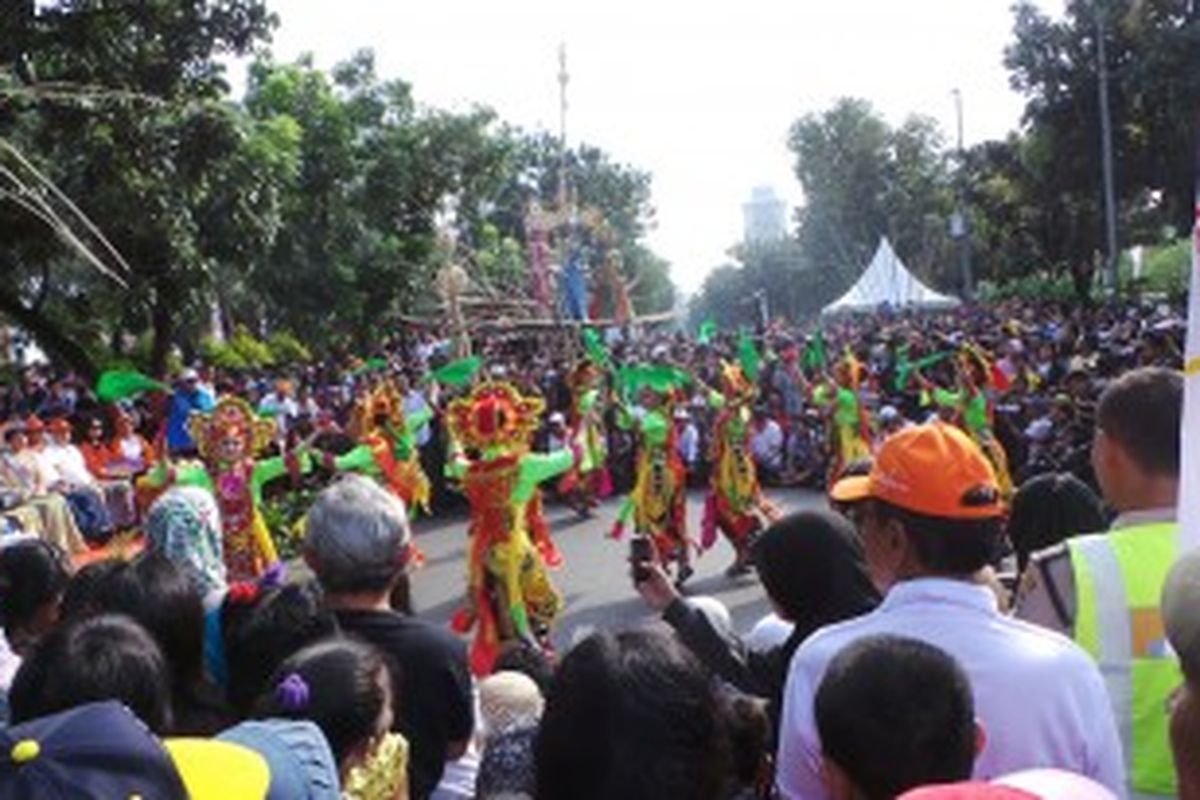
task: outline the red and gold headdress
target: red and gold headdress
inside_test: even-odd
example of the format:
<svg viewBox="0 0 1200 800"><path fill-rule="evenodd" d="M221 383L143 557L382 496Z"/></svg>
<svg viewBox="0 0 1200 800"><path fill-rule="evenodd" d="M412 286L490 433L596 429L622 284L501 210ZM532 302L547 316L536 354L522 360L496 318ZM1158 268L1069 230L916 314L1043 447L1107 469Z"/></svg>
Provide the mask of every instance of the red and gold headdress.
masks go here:
<svg viewBox="0 0 1200 800"><path fill-rule="evenodd" d="M245 400L239 397L226 396L219 399L211 413L193 413L188 421L189 433L196 442L201 457L206 460L216 456L222 440L232 434L241 436L246 443L245 452L249 457L259 453L269 445L276 432L276 424L273 420L259 417Z"/></svg>
<svg viewBox="0 0 1200 800"><path fill-rule="evenodd" d="M381 415L386 415L387 419L396 430L404 430L404 400L398 388L393 381L387 380L376 387L363 393L355 404L348 429L352 436L361 437L370 433L375 428L375 419Z"/></svg>
<svg viewBox="0 0 1200 800"><path fill-rule="evenodd" d="M478 385L471 394L453 401L448 408L447 421L452 437L464 447L483 450L496 447L511 448L526 447L537 428L544 403L540 397L523 395L511 384L504 382L487 382Z"/></svg>

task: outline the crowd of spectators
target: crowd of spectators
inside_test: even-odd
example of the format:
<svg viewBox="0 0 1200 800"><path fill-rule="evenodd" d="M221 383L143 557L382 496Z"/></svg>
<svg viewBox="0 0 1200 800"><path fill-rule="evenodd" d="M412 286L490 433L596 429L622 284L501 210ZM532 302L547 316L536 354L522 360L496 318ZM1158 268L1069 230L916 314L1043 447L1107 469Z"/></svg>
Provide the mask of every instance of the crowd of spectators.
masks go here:
<svg viewBox="0 0 1200 800"><path fill-rule="evenodd" d="M1200 562L1192 555L1137 589L1140 604L1130 618L1149 650L1121 657L1080 632L1117 586L1079 568L1077 534L1127 531L1172 523L1179 468L1181 322L1170 306L1000 307L933 314L901 313L828 321L819 332L772 325L754 336L764 360L749 444L765 481L828 490L830 510L788 512L753 545L757 575L774 612L749 631L734 631L727 610L709 598L685 597L653 563L632 564L633 587L663 624L592 633L554 662L519 642L504 648L490 676L471 676L463 641L422 618L409 602L415 548L404 504L367 477L343 476L322 489L307 512L300 561L251 583L230 583L222 564L220 518L207 491L180 487L143 499L134 480L165 453L182 458L195 454L185 419L226 393L239 394L277 421L279 450L316 435L339 440L358 390L375 377L350 360L282 371L227 374L199 365L175 375L172 391L104 407L79 380L50 369L28 369L0 393L6 447L0 465L5 533L0 539L0 694L7 723L0 731L0 797L359 798L858 798L1179 796L1199 800ZM990 391L996 428L1020 488L1009 503L985 454L929 400L929 385L954 385L953 357L906 381L903 363L969 344L989 352L1002 379ZM486 371L548 399L540 448L566 438L571 348L515 337L481 342ZM829 475L828 412L807 389L827 365L850 353L864 368L857 396L870 417L875 458ZM629 341L614 333L606 344L615 363L674 363L714 386L721 360L738 352L733 333L702 344L682 334L647 334ZM411 412L447 399L422 378L449 354L433 336L395 339L384 352ZM696 482L704 482L711 421L706 404L685 397L677 404L678 447ZM1155 672L1154 691L1179 688L1175 701L1134 702L1114 690L1114 676L1138 660L1129 690L1152 657L1177 673ZM441 482L444 433L437 417L417 440L442 506L455 500ZM612 425L608 451L614 478L637 444Z"/></svg>

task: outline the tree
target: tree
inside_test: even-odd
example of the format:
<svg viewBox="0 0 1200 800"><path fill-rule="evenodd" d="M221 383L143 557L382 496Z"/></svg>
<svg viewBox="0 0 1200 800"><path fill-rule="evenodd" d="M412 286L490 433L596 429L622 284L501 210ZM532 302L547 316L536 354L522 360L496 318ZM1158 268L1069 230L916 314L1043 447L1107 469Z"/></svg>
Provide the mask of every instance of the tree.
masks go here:
<svg viewBox="0 0 1200 800"><path fill-rule="evenodd" d="M873 253L881 236L888 236L897 251L917 274L947 284L950 243L946 224L954 204L952 179L942 137L934 121L915 115L893 130L865 100L843 98L822 114L807 114L792 125L788 143L796 158L795 172L805 191L806 203L798 212L798 240L800 251L812 268L829 277L829 285L842 290L849 287Z"/></svg>
<svg viewBox="0 0 1200 800"><path fill-rule="evenodd" d="M21 232L0 244L0 257L9 278L0 289L0 309L27 327L50 352L85 373L95 373L105 339L118 343L126 325L153 330L152 367L161 372L181 322L196 311L197 294L209 280L196 214L212 199L208 176L239 152L236 119L217 100L226 89L218 56L244 53L266 39L275 21L260 0L193 0L176 3L117 4L80 0L38 4L23 2L3 20L4 65L10 65L0 131L82 206L134 268L126 289L105 284L78 269L74 261L46 242L45 232L34 227L10 227L21 212L8 203L3 209L5 229Z"/></svg>
<svg viewBox="0 0 1200 800"><path fill-rule="evenodd" d="M1053 267L1069 267L1080 295L1087 293L1104 239L1098 82L1097 36L1102 27L1106 31L1117 198L1123 245L1155 242L1191 229L1193 208L1192 163L1197 109L1200 105L1200 11L1195 4L1170 0L1071 0L1061 20L1053 20L1027 1L1015 5L1014 40L1004 55L1013 86L1027 96L1025 160L1033 169L1034 189L1029 195L1056 208L1038 234L1043 255Z"/></svg>

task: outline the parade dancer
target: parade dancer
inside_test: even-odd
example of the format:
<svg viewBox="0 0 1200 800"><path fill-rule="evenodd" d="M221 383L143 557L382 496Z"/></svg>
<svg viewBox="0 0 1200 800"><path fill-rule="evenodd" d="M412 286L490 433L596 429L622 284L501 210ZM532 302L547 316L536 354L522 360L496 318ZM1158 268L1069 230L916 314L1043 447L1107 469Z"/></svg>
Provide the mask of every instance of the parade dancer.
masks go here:
<svg viewBox="0 0 1200 800"><path fill-rule="evenodd" d="M994 405L992 392L1006 388L1007 379L995 369L984 352L975 345L966 345L959 356L955 369L956 389L948 390L934 385L921 376L922 385L930 391L934 403L951 414L951 421L963 429L978 445L994 468L1001 496L1006 500L1012 497L1014 490L1006 452L994 433Z"/></svg>
<svg viewBox="0 0 1200 800"><path fill-rule="evenodd" d="M691 378L672 366L625 369L622 382L626 391L640 392L640 406L636 411L619 404L617 422L623 429L636 431L638 451L634 487L622 507L610 535L618 540L632 521L635 535L649 538L664 570L675 564L677 585L682 585L694 572L691 563L690 543L686 530L686 472L676 444L676 435L672 419L677 393Z"/></svg>
<svg viewBox="0 0 1200 800"><path fill-rule="evenodd" d="M726 571L727 576L734 577L744 574L752 568L751 551L758 534L768 523L778 518L779 512L763 495L750 449L750 410L757 393L740 365L724 362L721 371L721 391L708 390L709 403L717 412L712 439L710 490L706 501L701 533L701 548L706 551L715 543L717 530L724 534L734 549L736 559Z"/></svg>
<svg viewBox="0 0 1200 800"><path fill-rule="evenodd" d="M566 378L571 394L569 426L573 438L581 443L582 458L579 464L565 475L559 485L559 490L566 502L582 516L589 517L601 499L611 494L611 481L606 464L608 452L601 399L604 377L604 371L590 359L581 360Z"/></svg>
<svg viewBox="0 0 1200 800"><path fill-rule="evenodd" d="M561 475L578 462L578 445L547 454L530 452L530 443L544 405L540 398L524 396L508 383L488 382L480 384L469 395L451 402L446 417L455 448L447 471L459 481L471 507L467 602L455 616L452 625L460 633L476 629L470 655L471 670L477 675L487 675L504 641L519 640L548 651L550 630L562 607L562 599L550 579L538 548L530 538L530 506L542 481Z"/></svg>
<svg viewBox="0 0 1200 800"><path fill-rule="evenodd" d="M227 396L220 399L211 413L193 413L188 421L189 434L196 444L203 463L187 462L173 464L165 460L146 477L149 484L156 487L175 485L198 486L213 492L220 510L223 533L223 551L230 582L255 579L280 559L261 512L263 486L288 474L298 475L309 470L312 461L303 449L272 458L257 459L255 455L271 444L276 432L275 420L258 417L246 401L237 397Z"/></svg>
<svg viewBox="0 0 1200 800"><path fill-rule="evenodd" d="M859 393L862 366L848 350L842 359L837 363L832 379L818 384L811 389L811 398L814 404L825 409L831 449L832 461L828 481L830 485L838 479L850 463L871 456L871 440L869 416L860 402Z"/></svg>

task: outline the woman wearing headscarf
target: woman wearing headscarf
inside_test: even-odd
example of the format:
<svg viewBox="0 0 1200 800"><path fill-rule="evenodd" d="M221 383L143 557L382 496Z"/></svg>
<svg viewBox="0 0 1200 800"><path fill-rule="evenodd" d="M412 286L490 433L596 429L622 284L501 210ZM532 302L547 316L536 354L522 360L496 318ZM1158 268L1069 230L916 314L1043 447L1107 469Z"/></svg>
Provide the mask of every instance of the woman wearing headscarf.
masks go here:
<svg viewBox="0 0 1200 800"><path fill-rule="evenodd" d="M793 625L792 633L782 645L763 652L751 652L737 637L719 632L706 612L683 598L655 563L635 564L636 588L649 605L660 612L692 652L716 675L743 692L767 699L773 727L777 729L782 693L791 657L800 644L820 627L868 613L880 602L879 594L871 582L857 535L848 519L829 511L802 511L787 516L770 526L755 544L754 561L763 586L776 614Z"/></svg>
<svg viewBox="0 0 1200 800"><path fill-rule="evenodd" d="M223 558L220 513L212 493L202 488L177 486L170 489L157 499L148 512L144 526L148 550L159 551L182 568L203 597L207 597L216 592L223 592L227 587L226 567Z"/></svg>

